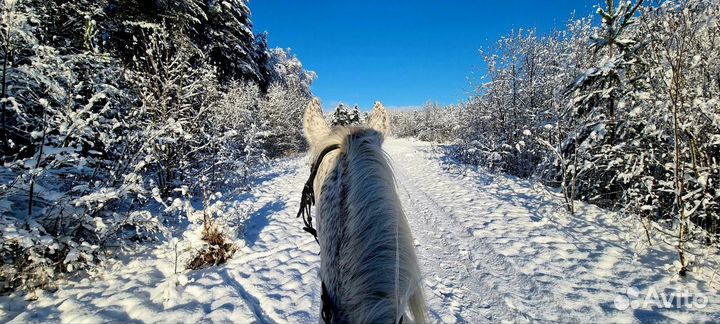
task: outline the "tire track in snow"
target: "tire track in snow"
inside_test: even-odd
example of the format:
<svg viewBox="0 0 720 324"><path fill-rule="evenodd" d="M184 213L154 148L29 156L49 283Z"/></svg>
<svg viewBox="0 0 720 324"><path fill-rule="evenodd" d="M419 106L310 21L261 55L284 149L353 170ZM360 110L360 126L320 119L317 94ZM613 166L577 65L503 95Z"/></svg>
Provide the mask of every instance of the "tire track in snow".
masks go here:
<svg viewBox="0 0 720 324"><path fill-rule="evenodd" d="M483 280L478 280L478 273L472 253L467 246L462 246L460 242L474 239L463 232L461 225L453 219L447 219L446 211L425 192L414 186L409 187L403 182L403 190L407 190L411 202L405 206L413 206L406 212L411 217L422 217L425 224L425 228L419 228L415 225L414 233L422 245L419 253L423 255L423 250L436 249L440 250L440 255L427 253L424 257L424 265L423 270L426 274L428 280L439 282L440 288L436 282L432 292L445 298L443 308L451 309L457 322L473 322L503 319L516 319L525 317L522 313L503 302L506 298L498 293L498 289ZM492 275L492 272L479 270L480 277ZM450 273L460 277L443 278L442 276ZM483 309L483 313L469 314L465 313ZM438 265L442 265L442 271L434 271ZM465 293L475 295L474 298L466 298ZM477 300L482 301L481 305L473 305ZM451 222L442 222L443 218ZM457 294L458 290L462 290L462 294ZM448 302L448 294L452 297ZM430 271L436 272L431 276ZM446 321L446 317L441 320Z"/></svg>
<svg viewBox="0 0 720 324"><path fill-rule="evenodd" d="M441 272L448 273L448 261L455 269L450 271L460 277L438 278L442 281L449 281L451 286L458 287L475 297L466 299L464 295L455 295L459 288L451 288L450 293L456 296L451 301L443 300L443 306L452 310L456 321L461 322L495 321L504 320L516 321L559 320L559 318L542 318L532 310L544 309L543 313L562 314L558 311L548 311L547 307L553 307L555 299L551 291L544 289L531 277L517 270L515 265L508 261L493 249L490 241L486 238L475 237L451 205L440 203L431 193L420 188L420 184L438 187L443 186L444 191L467 193L466 189L455 183L444 181L438 173L433 170L416 170L417 164L408 166L396 163L394 165L407 214L417 240L423 242L419 252L428 282L433 279L430 273L437 269L437 264L444 265ZM418 155L413 148L410 154L406 148L390 147L389 153L395 161L413 161L417 163L426 163L427 159ZM428 250L438 248L446 250L442 258ZM447 289L436 284L432 292L436 294L445 295L442 291ZM479 206L466 206L477 215L482 214ZM471 309L478 310L483 313L466 314ZM492 199L479 194L479 198ZM483 301L478 305L472 305L478 301ZM419 224L418 220L425 224Z"/></svg>
<svg viewBox="0 0 720 324"><path fill-rule="evenodd" d="M407 185L405 180L400 180L401 188L407 195L405 206L408 217L412 218L411 225L415 238L420 244L418 252L426 282L435 296L442 298L440 309L433 310L430 304L431 312L436 313L437 319L445 323L451 320L458 322L476 322L492 320L494 314L506 314L505 319L515 311L501 304L489 305L472 305L473 299L465 298L466 293L477 295L477 299L492 302L500 299L492 289L475 280L470 280L472 268L470 260L462 256L467 256L467 250L456 243L460 239L455 232L446 229L444 225L438 223L439 215L434 211L440 206L434 206L421 199L424 195L415 187ZM448 318L446 314L438 314L445 309L450 309L452 318ZM473 309L489 309L493 312L486 311L482 313L474 312ZM448 278L444 274L452 274L452 278ZM436 271L438 266L442 267L442 271ZM479 292L488 292L484 296ZM398 178L406 179L404 176ZM419 224L418 220L423 222Z"/></svg>

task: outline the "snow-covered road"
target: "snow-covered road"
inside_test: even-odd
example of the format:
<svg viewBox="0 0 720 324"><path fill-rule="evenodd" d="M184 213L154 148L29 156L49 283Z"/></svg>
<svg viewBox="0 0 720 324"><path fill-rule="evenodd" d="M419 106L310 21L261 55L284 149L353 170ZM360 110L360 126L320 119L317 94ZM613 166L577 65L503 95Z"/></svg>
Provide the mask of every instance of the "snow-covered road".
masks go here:
<svg viewBox="0 0 720 324"><path fill-rule="evenodd" d="M584 322L596 323L671 320L718 320L717 308L720 301L716 291L710 298L712 304L701 310L677 309L616 309L615 298L627 297L626 288L633 287L643 293L652 287L661 292L670 287L696 292L706 290L692 282L684 286L672 279L663 266L674 261L676 253L668 248L639 251L636 242L640 232L613 214L591 206L583 206L578 215L572 216L562 207L562 200L540 186L534 186L529 182L465 170L455 165L438 163L442 157L427 143L389 140L384 147L393 159L401 196L415 236L428 288L427 293L432 317L443 322Z"/></svg>
<svg viewBox="0 0 720 324"><path fill-rule="evenodd" d="M441 162L439 153L428 143L390 138L384 147L392 159L398 182L398 190L412 227L426 282L426 295L432 320L440 322L577 322L720 321L720 294L706 281L673 277L663 266L676 260L676 252L660 243L649 247L637 238L643 234L633 222L590 206L583 206L577 215L571 216L562 207L560 198L532 183L484 173ZM305 157L275 163L269 175L254 188L243 204L253 212L238 243L242 247L228 264L198 271L189 271L178 277L173 273L172 252L166 246L148 250L111 265L96 278L67 280L56 293L40 293L37 301L29 303L15 297L0 297L0 322L218 322L317 322L320 303L320 286L317 278L318 248L311 236L301 230L302 221L294 217L299 203L299 192L309 172ZM667 309L643 302L650 291L669 293L688 292L706 297L705 305L673 305ZM631 287L638 289L639 296L626 292Z"/></svg>

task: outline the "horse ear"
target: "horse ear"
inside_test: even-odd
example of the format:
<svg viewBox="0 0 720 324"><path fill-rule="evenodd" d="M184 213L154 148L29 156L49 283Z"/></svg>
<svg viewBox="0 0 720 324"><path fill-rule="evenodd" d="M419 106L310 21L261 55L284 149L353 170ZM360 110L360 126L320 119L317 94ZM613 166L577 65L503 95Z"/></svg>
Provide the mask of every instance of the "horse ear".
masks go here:
<svg viewBox="0 0 720 324"><path fill-rule="evenodd" d="M373 111L370 114L368 118L368 126L383 134L385 136L389 135L390 129L389 117L387 112L382 103L376 100Z"/></svg>
<svg viewBox="0 0 720 324"><path fill-rule="evenodd" d="M330 134L330 128L324 118L321 106L319 99L315 97L307 106L304 116L304 129L305 135L311 146L319 142Z"/></svg>

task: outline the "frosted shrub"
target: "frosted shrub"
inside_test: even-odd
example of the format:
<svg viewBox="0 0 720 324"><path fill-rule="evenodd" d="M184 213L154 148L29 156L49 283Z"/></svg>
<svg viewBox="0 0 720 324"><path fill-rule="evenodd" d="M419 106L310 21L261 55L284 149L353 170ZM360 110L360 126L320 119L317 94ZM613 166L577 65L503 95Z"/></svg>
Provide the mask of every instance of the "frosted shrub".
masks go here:
<svg viewBox="0 0 720 324"><path fill-rule="evenodd" d="M120 4L83 0L67 2L27 1L2 1L1 34L3 82L0 146L2 166L0 170L0 282L2 292L52 287L55 280L70 272L91 271L116 250L132 247L131 243L160 243L178 235L185 259L182 269L205 250L204 264L217 264L231 257L237 233L229 229L241 228L248 213L227 202L250 184L258 166L267 163L267 159L303 151L306 146L299 125L315 74L304 70L300 61L286 50L268 48L265 36L254 38L249 20L249 10L243 0L231 0L233 10L218 10L214 3L207 7L198 0L158 4L158 12L137 12L135 0ZM189 209L192 201L203 201L205 210ZM203 217L189 217L199 212Z"/></svg>
<svg viewBox="0 0 720 324"><path fill-rule="evenodd" d="M457 115L449 108L395 113L392 119L399 134L454 143L448 153L463 162L480 165L522 177L533 177L562 189L569 212L575 213L575 200L587 201L603 207L640 216L648 243L653 245L651 232L662 233L678 252L679 260L673 271L684 274L701 262L696 257L701 246L716 246L720 240L720 116L720 79L720 25L716 19L720 13L720 3L699 0L666 1L660 4L609 0L598 11L599 25L593 25L591 19L585 18L568 23L565 29L542 37L531 30L518 30L498 41L496 46L480 51L488 69L474 85L475 92ZM444 125L458 125L459 131L448 136Z"/></svg>

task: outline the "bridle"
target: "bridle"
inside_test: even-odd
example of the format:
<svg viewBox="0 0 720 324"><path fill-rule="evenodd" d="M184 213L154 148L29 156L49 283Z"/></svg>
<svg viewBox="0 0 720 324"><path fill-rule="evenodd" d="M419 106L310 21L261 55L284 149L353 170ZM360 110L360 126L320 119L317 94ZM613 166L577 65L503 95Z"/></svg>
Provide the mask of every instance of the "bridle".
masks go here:
<svg viewBox="0 0 720 324"><path fill-rule="evenodd" d="M302 193L300 207L296 217L303 216L304 225L303 230L312 234L319 246L319 241L317 237L317 232L312 223L312 207L315 203L314 182L320 165L327 154L340 148L340 144L334 144L324 148L312 165L310 175L304 186ZM324 282L322 282L321 285L322 293L321 297L322 305L321 316L325 324L331 324L333 315L332 301L331 301Z"/></svg>
<svg viewBox="0 0 720 324"><path fill-rule="evenodd" d="M316 229L313 227L312 222L311 207L315 204L314 181L323 158L329 153L340 148L338 143L325 147L311 167L311 172L309 177L304 186L302 193L300 207L296 217L303 216L304 225L303 230L311 234L319 244Z"/></svg>

